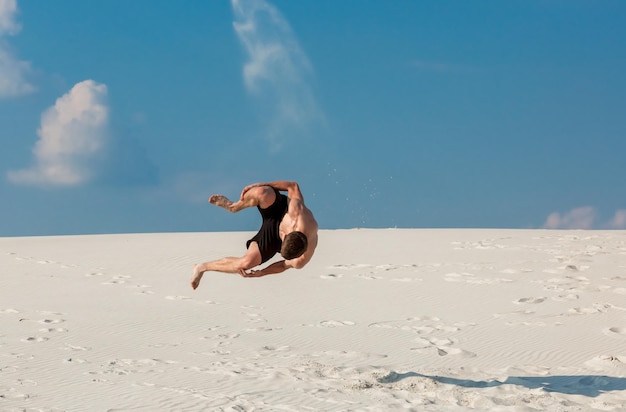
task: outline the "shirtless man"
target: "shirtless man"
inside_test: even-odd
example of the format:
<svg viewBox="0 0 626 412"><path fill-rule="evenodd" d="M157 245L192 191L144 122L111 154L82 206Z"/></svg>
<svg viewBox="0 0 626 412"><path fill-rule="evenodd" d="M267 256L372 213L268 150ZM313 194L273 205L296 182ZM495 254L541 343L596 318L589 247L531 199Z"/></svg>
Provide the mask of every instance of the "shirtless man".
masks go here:
<svg viewBox="0 0 626 412"><path fill-rule="evenodd" d="M297 183L288 181L276 181L269 183L258 183L246 186L242 191L239 201L233 202L222 195L213 195L208 199L210 203L235 213L245 208L256 206L263 217L262 227L256 235L247 242L247 252L241 257L227 257L217 260L194 265L193 275L191 285L193 289L197 288L205 271L216 271L228 273L238 273L244 277L257 277L280 273L290 268L300 269L310 261L318 242L318 225L312 213L304 204L303 196ZM279 251L284 259L259 270L249 270L268 261ZM279 193L279 191L287 191L287 196Z"/></svg>

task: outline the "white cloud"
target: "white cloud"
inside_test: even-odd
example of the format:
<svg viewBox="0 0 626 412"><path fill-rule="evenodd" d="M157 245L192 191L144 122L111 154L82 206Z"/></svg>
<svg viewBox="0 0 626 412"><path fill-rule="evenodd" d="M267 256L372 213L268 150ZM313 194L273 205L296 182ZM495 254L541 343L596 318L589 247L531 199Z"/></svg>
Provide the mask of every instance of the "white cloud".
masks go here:
<svg viewBox="0 0 626 412"><path fill-rule="evenodd" d="M247 90L260 101L260 105L268 113L262 113L262 117L267 123L267 137L275 151L279 149L290 137L306 132L308 127L323 118L306 77L313 72L307 57L300 47L288 23L274 6L263 0L231 0L235 16L234 28L248 55L249 61L244 65L243 74Z"/></svg>
<svg viewBox="0 0 626 412"><path fill-rule="evenodd" d="M611 220L607 222L597 222L597 209L591 206L586 206L573 209L563 214L556 212L551 213L544 224L542 228L551 229L626 229L626 209L617 210Z"/></svg>
<svg viewBox="0 0 626 412"><path fill-rule="evenodd" d="M17 33L21 28L19 24L14 20L14 17L17 12L17 4L16 0L0 0L0 35L4 35L6 33L12 35Z"/></svg>
<svg viewBox="0 0 626 412"><path fill-rule="evenodd" d="M108 109L106 103L107 87L92 80L86 80L75 85L68 93L57 99L56 103L42 114L40 127L38 131L39 138L33 150L35 163L30 169L8 172L8 178L12 183L31 185L73 186L87 182L95 173L98 154L102 152L107 135Z"/></svg>
<svg viewBox="0 0 626 412"><path fill-rule="evenodd" d="M626 229L626 209L621 209L616 211L614 216L610 222L609 223L609 227L612 229Z"/></svg>
<svg viewBox="0 0 626 412"><path fill-rule="evenodd" d="M19 24L15 20L15 15L18 11L16 0L0 0L0 98L14 97L35 91L35 87L24 78L30 73L31 67L29 62L21 61L14 56L9 46L4 39L5 36L17 34L21 28Z"/></svg>
<svg viewBox="0 0 626 412"><path fill-rule="evenodd" d="M562 215L557 212L555 212L549 215L543 227L547 229L592 229L596 215L595 208L588 206L585 207L576 208Z"/></svg>

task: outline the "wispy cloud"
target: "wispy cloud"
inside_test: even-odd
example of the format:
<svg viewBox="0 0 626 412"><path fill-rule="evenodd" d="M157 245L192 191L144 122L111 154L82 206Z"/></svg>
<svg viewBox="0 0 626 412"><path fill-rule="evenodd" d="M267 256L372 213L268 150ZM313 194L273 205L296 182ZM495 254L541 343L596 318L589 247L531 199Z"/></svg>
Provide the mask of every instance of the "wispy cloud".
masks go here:
<svg viewBox="0 0 626 412"><path fill-rule="evenodd" d="M551 229L626 229L626 209L617 210L611 220L607 222L598 222L597 219L598 214L596 208L590 206L586 206L573 209L563 214L556 212L551 213L544 224L542 228Z"/></svg>
<svg viewBox="0 0 626 412"><path fill-rule="evenodd" d="M15 19L18 10L16 0L0 0L0 98L14 97L35 91L35 87L26 80L25 78L31 70L30 62L21 61L14 55L5 38L9 36L15 35L22 29Z"/></svg>
<svg viewBox="0 0 626 412"><path fill-rule="evenodd" d="M92 80L86 80L75 85L68 93L57 99L56 103L42 114L40 127L38 131L39 138L33 150L34 164L28 169L8 172L8 179L15 184L46 186L75 186L86 182L94 176L97 165L96 159L98 154L102 152L107 135L108 117L108 108L106 104L107 87Z"/></svg>
<svg viewBox="0 0 626 412"><path fill-rule="evenodd" d="M21 28L19 24L14 20L14 17L17 12L17 4L16 0L0 0L0 34L10 34L12 35L17 33Z"/></svg>
<svg viewBox="0 0 626 412"><path fill-rule="evenodd" d="M232 6L235 16L234 28L249 58L243 69L243 75L246 88L259 102L259 106L264 111L261 115L262 119L267 122L267 137L273 150L278 150L293 137L306 133L313 124L322 120L323 116L318 106L308 80L312 73L312 67L306 55L301 49L289 24L276 7L263 0L231 0Z"/></svg>
<svg viewBox="0 0 626 412"><path fill-rule="evenodd" d="M621 209L616 211L614 216L609 223L609 227L613 229L626 229L626 209Z"/></svg>
<svg viewBox="0 0 626 412"><path fill-rule="evenodd" d="M549 229L592 229L594 221L596 217L596 213L595 208L588 206L585 207L575 208L562 215L558 212L554 212L549 215L543 227Z"/></svg>

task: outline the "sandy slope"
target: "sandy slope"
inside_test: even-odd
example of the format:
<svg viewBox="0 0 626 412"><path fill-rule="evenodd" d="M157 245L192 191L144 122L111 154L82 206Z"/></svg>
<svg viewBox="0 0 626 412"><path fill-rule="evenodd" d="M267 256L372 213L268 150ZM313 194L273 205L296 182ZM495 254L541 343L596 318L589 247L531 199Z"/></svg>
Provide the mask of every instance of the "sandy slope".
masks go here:
<svg viewBox="0 0 626 412"><path fill-rule="evenodd" d="M206 274L197 292L188 287L192 263L240 253L251 233L159 234L26 238L0 238L0 410L88 411L163 410L291 411L402 410L430 411L453 410L533 411L626 410L626 231L457 230L352 230L321 232L318 253L305 269L258 279L244 279L236 275Z"/></svg>

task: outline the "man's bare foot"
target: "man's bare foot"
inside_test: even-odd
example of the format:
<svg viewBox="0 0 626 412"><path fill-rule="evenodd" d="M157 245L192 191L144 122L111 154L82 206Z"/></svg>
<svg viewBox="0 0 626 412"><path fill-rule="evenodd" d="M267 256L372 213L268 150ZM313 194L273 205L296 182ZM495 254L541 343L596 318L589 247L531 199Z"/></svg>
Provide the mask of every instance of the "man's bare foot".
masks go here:
<svg viewBox="0 0 626 412"><path fill-rule="evenodd" d="M204 271L201 270L201 265L196 263L193 267L193 276L191 280L191 287L195 290L199 286L201 278L202 278Z"/></svg>
<svg viewBox="0 0 626 412"><path fill-rule="evenodd" d="M233 202L224 196L220 194L213 194L215 195L211 195L209 199L209 203L224 208L228 210L229 208L233 203Z"/></svg>

